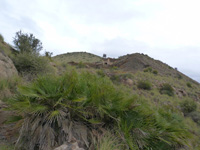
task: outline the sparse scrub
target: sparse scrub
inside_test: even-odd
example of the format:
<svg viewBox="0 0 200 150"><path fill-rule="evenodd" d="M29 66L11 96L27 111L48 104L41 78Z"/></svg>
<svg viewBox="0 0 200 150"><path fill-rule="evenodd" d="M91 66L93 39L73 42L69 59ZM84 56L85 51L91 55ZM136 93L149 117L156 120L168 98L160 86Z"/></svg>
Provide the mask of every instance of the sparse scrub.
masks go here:
<svg viewBox="0 0 200 150"><path fill-rule="evenodd" d="M161 94L167 94L169 96L173 96L174 94L174 90L172 86L170 84L166 83L164 84L163 84L159 90Z"/></svg>
<svg viewBox="0 0 200 150"><path fill-rule="evenodd" d="M183 112L183 113L187 115L187 114L192 112L195 111L196 111L197 107L197 103L190 99L186 99L180 103L181 108Z"/></svg>
<svg viewBox="0 0 200 150"><path fill-rule="evenodd" d="M138 88L140 89L147 90L151 90L152 85L151 84L149 81L139 81L137 85Z"/></svg>

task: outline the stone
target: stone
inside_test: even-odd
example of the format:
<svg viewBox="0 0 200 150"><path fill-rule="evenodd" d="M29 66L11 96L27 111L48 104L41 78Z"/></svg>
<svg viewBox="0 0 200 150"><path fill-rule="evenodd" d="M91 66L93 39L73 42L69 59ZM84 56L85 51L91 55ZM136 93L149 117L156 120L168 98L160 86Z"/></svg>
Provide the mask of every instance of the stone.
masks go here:
<svg viewBox="0 0 200 150"><path fill-rule="evenodd" d="M9 78L18 74L16 69L11 59L2 52L0 50L0 79L5 78Z"/></svg>
<svg viewBox="0 0 200 150"><path fill-rule="evenodd" d="M132 80L128 78L129 79L126 79L125 83L130 86L134 85L133 84L133 80Z"/></svg>
<svg viewBox="0 0 200 150"><path fill-rule="evenodd" d="M86 150L84 149L79 147L77 142L72 143L64 144L54 149L55 150Z"/></svg>

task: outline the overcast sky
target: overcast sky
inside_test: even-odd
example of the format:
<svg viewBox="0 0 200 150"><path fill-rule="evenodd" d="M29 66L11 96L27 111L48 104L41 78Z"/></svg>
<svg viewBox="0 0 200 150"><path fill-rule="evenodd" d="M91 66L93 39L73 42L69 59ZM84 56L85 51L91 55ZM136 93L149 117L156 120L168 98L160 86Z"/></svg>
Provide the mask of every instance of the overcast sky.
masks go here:
<svg viewBox="0 0 200 150"><path fill-rule="evenodd" d="M11 44L16 31L21 30L25 32L32 33L42 41L45 50L53 52L54 55L70 52L79 51L87 51L102 56L104 52L110 57L116 57L136 52L148 54L149 56L162 61L173 67L177 67L182 72L194 79L200 82L200 8L200 0L28 0L0 0L0 32L4 37L6 42Z"/></svg>

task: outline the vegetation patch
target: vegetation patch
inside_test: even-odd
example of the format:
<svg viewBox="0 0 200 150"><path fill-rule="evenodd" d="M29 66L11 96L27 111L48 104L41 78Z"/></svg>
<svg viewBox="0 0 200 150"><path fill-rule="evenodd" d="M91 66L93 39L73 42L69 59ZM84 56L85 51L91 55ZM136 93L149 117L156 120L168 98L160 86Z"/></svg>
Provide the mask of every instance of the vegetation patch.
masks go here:
<svg viewBox="0 0 200 150"><path fill-rule="evenodd" d="M188 82L186 83L187 87L192 88L192 84Z"/></svg>
<svg viewBox="0 0 200 150"><path fill-rule="evenodd" d="M194 111L196 111L197 107L197 103L190 99L186 99L180 103L181 108L184 114L188 114Z"/></svg>
<svg viewBox="0 0 200 150"><path fill-rule="evenodd" d="M161 94L167 94L169 96L173 96L174 94L174 90L170 84L166 83L164 84L163 84L159 90Z"/></svg>
<svg viewBox="0 0 200 150"><path fill-rule="evenodd" d="M151 90L152 85L151 84L149 81L140 81L137 83L137 87L140 89L147 90Z"/></svg>
<svg viewBox="0 0 200 150"><path fill-rule="evenodd" d="M111 148L111 150L116 148L116 143L120 142L121 149L129 149L133 150L138 149L159 149L161 150L172 149L174 145L186 145L185 141L189 134L184 128L184 124L180 121L175 120L171 113L165 114L158 111L154 108L151 108L149 104L142 100L138 100L138 97L130 94L128 90L116 88L108 78L104 78L90 73L84 72L79 73L71 71L61 76L41 76L30 84L18 87L19 93L12 99L8 101L11 109L15 111L17 116L21 116L23 118L19 121L22 123L20 134L16 144L17 149L38 149L42 150L51 149L51 147L62 145L66 141L72 141L71 137L83 142L87 149L91 144L96 145L93 141L94 139L98 139L100 129L104 128L104 130L110 131L113 138L107 137L102 138L97 146L103 150L107 146ZM98 134L94 136L93 131L96 130ZM139 101L141 104L137 105Z"/></svg>

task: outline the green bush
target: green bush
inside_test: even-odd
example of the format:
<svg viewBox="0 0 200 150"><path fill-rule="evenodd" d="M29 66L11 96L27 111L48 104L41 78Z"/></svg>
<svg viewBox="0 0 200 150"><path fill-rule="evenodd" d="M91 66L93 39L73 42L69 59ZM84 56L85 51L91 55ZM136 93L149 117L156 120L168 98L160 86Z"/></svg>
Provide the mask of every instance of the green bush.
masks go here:
<svg viewBox="0 0 200 150"><path fill-rule="evenodd" d="M158 74L158 71L157 70L153 70L153 72L152 73L156 75Z"/></svg>
<svg viewBox="0 0 200 150"><path fill-rule="evenodd" d="M105 77L106 75L103 70L99 70L95 73L98 73L96 74L102 77Z"/></svg>
<svg viewBox="0 0 200 150"><path fill-rule="evenodd" d="M200 125L200 112L194 111L190 113L186 116L193 118L191 119L199 125Z"/></svg>
<svg viewBox="0 0 200 150"><path fill-rule="evenodd" d="M0 34L0 42L4 42L4 36L3 38L2 34Z"/></svg>
<svg viewBox="0 0 200 150"><path fill-rule="evenodd" d="M137 87L140 89L147 90L151 90L151 86L152 86L150 82L148 81L140 81L137 83Z"/></svg>
<svg viewBox="0 0 200 150"><path fill-rule="evenodd" d="M180 103L181 108L184 114L186 114L190 113L194 111L196 111L197 107L197 103L192 100L188 99L186 99Z"/></svg>
<svg viewBox="0 0 200 150"><path fill-rule="evenodd" d="M170 84L166 83L164 84L163 84L159 90L161 94L165 94L169 96L173 96L174 94L174 90Z"/></svg>
<svg viewBox="0 0 200 150"><path fill-rule="evenodd" d="M13 42L15 46L16 49L22 53L26 52L27 53L37 53L37 54L43 49L42 42L38 39L32 34L23 33L20 29L20 31L16 32L16 34L14 38L13 37Z"/></svg>
<svg viewBox="0 0 200 150"><path fill-rule="evenodd" d="M113 80L113 83L119 84L121 80L120 77L120 75L114 74L113 75L112 74L110 78L111 80L112 82Z"/></svg>
<svg viewBox="0 0 200 150"><path fill-rule="evenodd" d="M187 85L186 83L187 87L192 88L192 84L188 82L187 81Z"/></svg>
<svg viewBox="0 0 200 150"><path fill-rule="evenodd" d="M19 73L27 75L27 74L34 75L32 76L37 75L47 73L52 71L53 70L51 66L50 68L49 61L46 57L43 57L36 54L26 53L20 53L15 57L14 62L14 63L16 67L19 72Z"/></svg>
<svg viewBox="0 0 200 150"><path fill-rule="evenodd" d="M152 68L150 67L146 68L142 71L147 72L152 72Z"/></svg>

